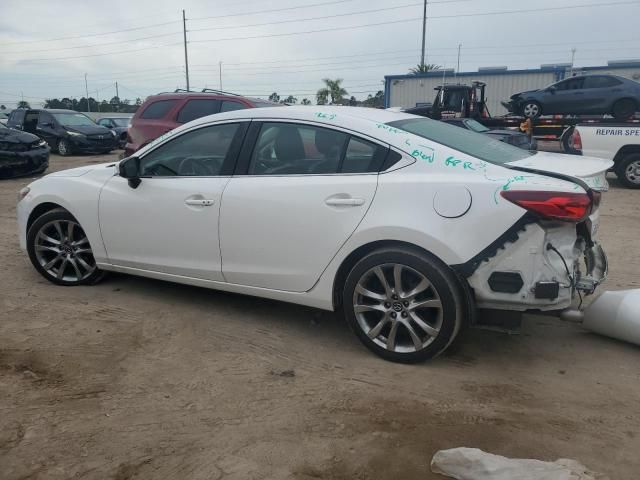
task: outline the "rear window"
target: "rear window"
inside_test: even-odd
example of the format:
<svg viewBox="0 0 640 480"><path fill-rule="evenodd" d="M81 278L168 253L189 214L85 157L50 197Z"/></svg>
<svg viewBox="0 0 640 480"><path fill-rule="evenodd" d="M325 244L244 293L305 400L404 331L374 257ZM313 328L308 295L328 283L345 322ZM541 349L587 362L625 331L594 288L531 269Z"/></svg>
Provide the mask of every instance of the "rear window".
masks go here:
<svg viewBox="0 0 640 480"><path fill-rule="evenodd" d="M220 112L225 112L243 109L247 109L247 106L239 102L233 101L222 101Z"/></svg>
<svg viewBox="0 0 640 480"><path fill-rule="evenodd" d="M155 119L162 118L175 104L177 100L161 100L155 102L151 104L145 109L140 118L149 119Z"/></svg>
<svg viewBox="0 0 640 480"><path fill-rule="evenodd" d="M220 109L220 101L213 99L194 99L188 101L179 112L177 120L180 123L184 123L212 114L219 113Z"/></svg>
<svg viewBox="0 0 640 480"><path fill-rule="evenodd" d="M492 139L485 135L460 128L427 118L413 118L391 122L387 125L400 129L454 149L482 160L495 164L502 164L524 159L531 156L535 153L509 145L503 142Z"/></svg>
<svg viewBox="0 0 640 480"><path fill-rule="evenodd" d="M604 76L594 76L590 77L586 77L584 81L584 88L606 88L616 86L621 84L622 82L616 78Z"/></svg>

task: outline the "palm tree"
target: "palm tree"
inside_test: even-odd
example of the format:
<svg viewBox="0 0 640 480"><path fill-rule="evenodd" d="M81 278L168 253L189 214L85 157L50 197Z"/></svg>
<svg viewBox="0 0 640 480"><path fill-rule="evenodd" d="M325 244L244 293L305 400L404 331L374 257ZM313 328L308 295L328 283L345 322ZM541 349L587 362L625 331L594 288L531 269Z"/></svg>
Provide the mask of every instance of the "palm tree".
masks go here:
<svg viewBox="0 0 640 480"><path fill-rule="evenodd" d="M415 67L410 69L409 71L414 74L426 73L434 70L438 70L441 69L441 65L431 64L419 64Z"/></svg>
<svg viewBox="0 0 640 480"><path fill-rule="evenodd" d="M348 93L341 85L343 79L337 79L333 80L326 78L322 80L325 84L325 86L317 91L317 103L320 105L326 104L330 96L332 104L340 103L344 96L348 95Z"/></svg>

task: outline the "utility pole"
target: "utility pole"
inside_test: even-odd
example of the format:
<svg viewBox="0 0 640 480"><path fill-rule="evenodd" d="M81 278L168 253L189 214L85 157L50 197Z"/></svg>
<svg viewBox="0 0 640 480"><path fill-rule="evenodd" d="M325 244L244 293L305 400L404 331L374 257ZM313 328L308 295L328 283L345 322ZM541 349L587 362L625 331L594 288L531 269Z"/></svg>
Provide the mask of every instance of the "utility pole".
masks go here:
<svg viewBox="0 0 640 480"><path fill-rule="evenodd" d="M223 85L222 84L222 61L220 61L219 64L219 88L222 92Z"/></svg>
<svg viewBox="0 0 640 480"><path fill-rule="evenodd" d="M120 101L119 96L118 83L116 80L115 84L116 96L118 98L118 102Z"/></svg>
<svg viewBox="0 0 640 480"><path fill-rule="evenodd" d="M574 75L573 74L574 67L574 63L575 57L576 49L575 47L571 49L572 54L571 59L570 76Z"/></svg>
<svg viewBox="0 0 640 480"><path fill-rule="evenodd" d="M427 0L424 0L423 14L422 37L422 42L421 61L420 65L423 66L425 65L425 55L426 35L426 31L427 9Z"/></svg>
<svg viewBox="0 0 640 480"><path fill-rule="evenodd" d="M86 72L84 76L85 78L85 87L87 103L87 112L90 113L90 106L88 90L87 75L87 73Z"/></svg>
<svg viewBox="0 0 640 480"><path fill-rule="evenodd" d="M460 44L459 43L458 48L457 67L455 72L454 79L457 78L457 73L459 72L460 68L460 62L461 48L462 44Z"/></svg>
<svg viewBox="0 0 640 480"><path fill-rule="evenodd" d="M96 100L98 112L100 112L100 104L98 95L99 91L97 89L96 91Z"/></svg>
<svg viewBox="0 0 640 480"><path fill-rule="evenodd" d="M185 11L183 8L182 12L183 20L183 28L184 50L185 62L186 84L186 90L189 91L190 89L189 77L188 56L187 50L186 23L186 18Z"/></svg>

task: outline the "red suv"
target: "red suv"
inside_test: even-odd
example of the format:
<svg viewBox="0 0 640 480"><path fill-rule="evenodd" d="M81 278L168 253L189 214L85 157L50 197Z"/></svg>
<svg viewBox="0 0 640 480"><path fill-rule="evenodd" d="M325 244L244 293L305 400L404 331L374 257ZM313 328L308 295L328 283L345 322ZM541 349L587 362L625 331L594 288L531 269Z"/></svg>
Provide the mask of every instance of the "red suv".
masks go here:
<svg viewBox="0 0 640 480"><path fill-rule="evenodd" d="M148 97L133 116L128 132L127 141L125 148L125 157L131 156L135 152L144 146L165 133L185 123L204 116L229 111L249 108L279 106L278 104L255 98L249 98L223 92L205 90L201 92L182 92L164 93Z"/></svg>

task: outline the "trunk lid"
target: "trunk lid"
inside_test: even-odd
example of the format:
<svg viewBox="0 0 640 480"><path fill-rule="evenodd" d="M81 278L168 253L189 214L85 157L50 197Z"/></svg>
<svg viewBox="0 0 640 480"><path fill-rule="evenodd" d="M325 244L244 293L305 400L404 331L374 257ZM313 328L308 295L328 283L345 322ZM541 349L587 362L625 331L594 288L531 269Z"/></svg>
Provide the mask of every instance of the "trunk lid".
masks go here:
<svg viewBox="0 0 640 480"><path fill-rule="evenodd" d="M515 161L504 164L513 167L520 167L535 170L541 173L545 172L573 177L582 181L595 191L608 191L608 183L606 179L606 173L613 165L613 161L600 158L592 157L578 156L547 152L539 152L534 155L521 160Z"/></svg>

